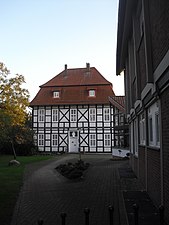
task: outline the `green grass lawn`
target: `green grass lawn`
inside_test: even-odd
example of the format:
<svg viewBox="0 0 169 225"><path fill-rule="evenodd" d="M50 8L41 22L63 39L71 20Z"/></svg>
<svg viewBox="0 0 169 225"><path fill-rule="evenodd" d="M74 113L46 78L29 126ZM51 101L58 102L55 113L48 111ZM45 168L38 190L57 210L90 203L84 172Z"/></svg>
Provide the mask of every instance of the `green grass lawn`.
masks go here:
<svg viewBox="0 0 169 225"><path fill-rule="evenodd" d="M33 163L53 158L52 156L26 156L28 157L22 156L18 156L17 159L21 164L20 166L8 166L9 161L13 159L13 156L1 156L0 154L0 224L3 225L9 225L10 223L14 207L23 181L23 175L25 167L26 164Z"/></svg>

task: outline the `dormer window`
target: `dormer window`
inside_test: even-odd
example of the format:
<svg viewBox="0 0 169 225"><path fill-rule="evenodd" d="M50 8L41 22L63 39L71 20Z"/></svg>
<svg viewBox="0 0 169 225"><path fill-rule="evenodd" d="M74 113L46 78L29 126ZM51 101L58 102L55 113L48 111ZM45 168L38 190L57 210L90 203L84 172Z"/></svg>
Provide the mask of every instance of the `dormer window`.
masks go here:
<svg viewBox="0 0 169 225"><path fill-rule="evenodd" d="M89 91L89 97L95 97L96 95L95 91L96 90L92 89L90 90Z"/></svg>
<svg viewBox="0 0 169 225"><path fill-rule="evenodd" d="M53 94L53 98L59 98L60 96L60 92L58 91L54 91Z"/></svg>

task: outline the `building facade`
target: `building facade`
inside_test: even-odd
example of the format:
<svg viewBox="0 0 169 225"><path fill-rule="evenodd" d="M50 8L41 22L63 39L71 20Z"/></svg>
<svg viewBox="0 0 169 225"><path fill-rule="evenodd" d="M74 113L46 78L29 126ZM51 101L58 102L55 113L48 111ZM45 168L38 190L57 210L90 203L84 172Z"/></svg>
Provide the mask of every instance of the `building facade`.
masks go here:
<svg viewBox="0 0 169 225"><path fill-rule="evenodd" d="M88 63L85 68L68 69L66 64L64 70L59 74L46 83L41 86L39 91L30 104L32 108L33 128L35 132L35 141L38 147L39 151L52 152L75 152L106 153L111 153L114 145L114 114L117 107L109 101L109 97L115 96L111 83L104 78L95 67L91 67Z"/></svg>
<svg viewBox="0 0 169 225"><path fill-rule="evenodd" d="M135 172L144 185L150 196L156 205L164 205L166 222L169 224L169 162L169 143L168 139L169 135L169 18L168 14L169 8L169 1L165 0L119 0L118 34L117 35L117 60L116 71L117 75L124 71L125 83L126 107L127 116L130 127L131 164Z"/></svg>
<svg viewBox="0 0 169 225"><path fill-rule="evenodd" d="M129 147L129 128L128 123L126 119L125 110L125 96L112 96L114 97L109 97L110 104L111 103L114 107L114 112L113 116L114 126L114 147L119 148L128 149Z"/></svg>

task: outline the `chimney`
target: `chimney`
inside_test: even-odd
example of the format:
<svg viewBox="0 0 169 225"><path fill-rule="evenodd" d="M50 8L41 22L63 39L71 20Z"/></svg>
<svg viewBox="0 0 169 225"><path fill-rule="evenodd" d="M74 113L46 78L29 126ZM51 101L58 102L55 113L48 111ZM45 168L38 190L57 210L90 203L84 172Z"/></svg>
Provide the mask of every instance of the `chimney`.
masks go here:
<svg viewBox="0 0 169 225"><path fill-rule="evenodd" d="M87 72L90 72L90 63L86 63Z"/></svg>
<svg viewBox="0 0 169 225"><path fill-rule="evenodd" d="M67 74L67 64L65 64L65 70L64 75L66 78Z"/></svg>

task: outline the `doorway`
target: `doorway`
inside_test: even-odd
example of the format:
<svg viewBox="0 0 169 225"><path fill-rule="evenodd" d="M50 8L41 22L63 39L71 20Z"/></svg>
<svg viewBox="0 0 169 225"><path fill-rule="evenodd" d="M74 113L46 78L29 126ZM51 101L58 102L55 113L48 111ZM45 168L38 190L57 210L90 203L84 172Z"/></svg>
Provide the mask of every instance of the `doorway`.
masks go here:
<svg viewBox="0 0 169 225"><path fill-rule="evenodd" d="M79 147L79 137L78 130L70 130L69 133L69 152L72 153L78 153Z"/></svg>

